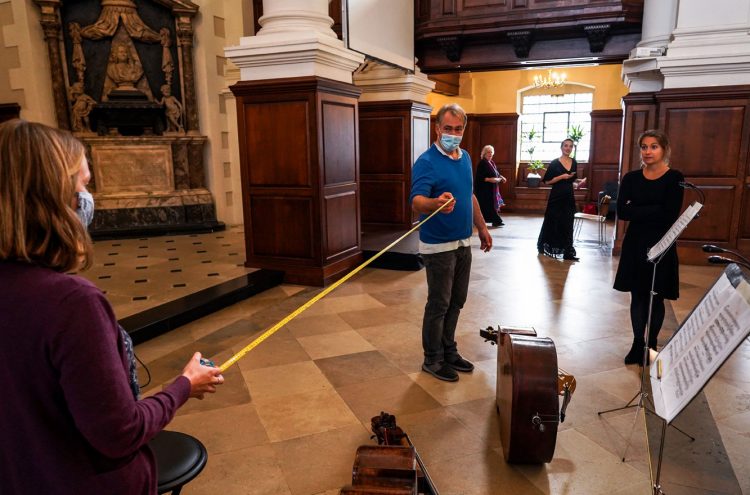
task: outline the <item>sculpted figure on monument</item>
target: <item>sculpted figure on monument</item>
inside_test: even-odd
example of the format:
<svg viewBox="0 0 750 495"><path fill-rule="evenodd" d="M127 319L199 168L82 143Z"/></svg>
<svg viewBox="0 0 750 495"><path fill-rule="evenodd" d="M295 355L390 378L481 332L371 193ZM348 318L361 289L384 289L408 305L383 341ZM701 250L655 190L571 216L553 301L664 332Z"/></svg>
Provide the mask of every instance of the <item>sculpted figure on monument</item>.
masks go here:
<svg viewBox="0 0 750 495"><path fill-rule="evenodd" d="M72 115L72 130L75 132L91 132L89 115L96 104L95 100L84 92L84 87L82 82L75 82L70 88L70 96Z"/></svg>
<svg viewBox="0 0 750 495"><path fill-rule="evenodd" d="M162 104L165 108L165 112L167 119L167 132L175 132L184 133L184 129L182 125L183 107L181 103L176 97L171 95L171 89L167 84L161 86L161 91L163 98L158 103Z"/></svg>
<svg viewBox="0 0 750 495"><path fill-rule="evenodd" d="M174 65L170 51L171 41L169 28L162 28L159 33L161 38L162 52L162 63L161 68L164 73L166 85L171 85L172 81L172 74L174 70Z"/></svg>
<svg viewBox="0 0 750 495"><path fill-rule="evenodd" d="M140 61L131 56L130 51L128 46L124 44L117 44L114 48L110 57L109 64L107 70L107 75L115 84L115 89L126 90L135 90L137 83L143 75L143 70Z"/></svg>
<svg viewBox="0 0 750 495"><path fill-rule="evenodd" d="M69 31L72 44L72 59L71 64L76 72L78 81L83 81L86 68L86 63L81 44L82 39L81 34L81 26L77 23L73 22L69 24Z"/></svg>

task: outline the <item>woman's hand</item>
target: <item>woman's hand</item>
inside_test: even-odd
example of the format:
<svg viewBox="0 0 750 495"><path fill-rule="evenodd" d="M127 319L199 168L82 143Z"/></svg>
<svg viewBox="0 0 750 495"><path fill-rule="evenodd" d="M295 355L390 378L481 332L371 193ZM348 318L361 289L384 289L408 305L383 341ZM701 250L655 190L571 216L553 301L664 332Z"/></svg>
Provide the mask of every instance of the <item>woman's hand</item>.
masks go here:
<svg viewBox="0 0 750 495"><path fill-rule="evenodd" d="M224 379L219 368L205 366L200 363L201 353L196 352L183 370L182 376L185 376L190 382L191 387L190 392L190 397L203 400L205 393L216 393L216 386L220 385L224 383Z"/></svg>

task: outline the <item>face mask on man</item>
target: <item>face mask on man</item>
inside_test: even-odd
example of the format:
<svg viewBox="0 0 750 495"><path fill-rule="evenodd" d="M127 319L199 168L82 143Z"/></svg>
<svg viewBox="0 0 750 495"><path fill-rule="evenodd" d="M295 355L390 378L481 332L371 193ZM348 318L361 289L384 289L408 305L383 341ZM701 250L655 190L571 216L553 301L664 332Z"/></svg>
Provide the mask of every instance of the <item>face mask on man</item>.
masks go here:
<svg viewBox="0 0 750 495"><path fill-rule="evenodd" d="M441 136L440 143L443 149L449 152L453 152L460 144L462 139L462 135L455 135L442 133Z"/></svg>
<svg viewBox="0 0 750 495"><path fill-rule="evenodd" d="M93 219L95 206L93 197L91 193L87 191L77 192L78 204L76 212L82 224L87 230Z"/></svg>

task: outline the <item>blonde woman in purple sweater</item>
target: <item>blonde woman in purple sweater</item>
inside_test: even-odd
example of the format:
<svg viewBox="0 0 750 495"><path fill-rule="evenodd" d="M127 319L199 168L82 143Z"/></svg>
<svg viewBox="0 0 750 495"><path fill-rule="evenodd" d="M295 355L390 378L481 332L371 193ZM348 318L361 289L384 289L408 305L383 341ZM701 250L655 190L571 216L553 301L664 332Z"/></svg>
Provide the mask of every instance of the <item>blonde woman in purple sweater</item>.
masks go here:
<svg viewBox="0 0 750 495"><path fill-rule="evenodd" d="M113 311L102 292L85 279L65 273L90 266L92 255L91 242L75 211L75 189L85 161L84 147L68 133L34 123L14 119L0 126L0 379L5 386L0 413L0 493L111 494L156 494L156 463L147 443L170 422L176 411L190 397L203 398L205 393L213 393L223 379L218 369L199 365L200 353L195 354L175 381L154 395L137 402L131 390L128 376L129 360Z"/></svg>

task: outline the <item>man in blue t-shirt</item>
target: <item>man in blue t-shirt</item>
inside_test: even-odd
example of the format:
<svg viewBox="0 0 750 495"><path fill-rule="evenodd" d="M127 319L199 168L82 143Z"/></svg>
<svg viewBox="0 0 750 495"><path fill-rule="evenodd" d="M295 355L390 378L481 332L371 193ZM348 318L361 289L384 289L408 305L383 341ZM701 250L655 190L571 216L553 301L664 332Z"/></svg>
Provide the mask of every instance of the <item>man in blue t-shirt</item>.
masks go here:
<svg viewBox="0 0 750 495"><path fill-rule="evenodd" d="M422 370L444 381L458 381L457 371L472 372L474 365L459 355L455 339L455 331L460 311L467 298L471 264L470 240L472 233L472 224L477 228L482 250L488 252L492 246L492 240L472 190L473 177L471 160L467 152L459 147L466 125L467 118L463 109L455 104L447 104L440 109L436 118L437 139L433 145L418 158L412 170L412 186L410 198L413 210L421 214L421 220L449 201L454 200L420 228L419 250L425 264L428 288L428 297L423 320L422 340L425 357Z"/></svg>

